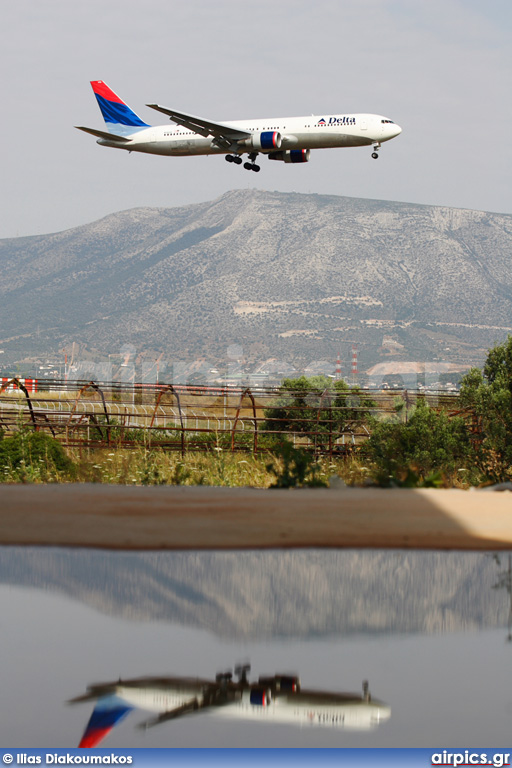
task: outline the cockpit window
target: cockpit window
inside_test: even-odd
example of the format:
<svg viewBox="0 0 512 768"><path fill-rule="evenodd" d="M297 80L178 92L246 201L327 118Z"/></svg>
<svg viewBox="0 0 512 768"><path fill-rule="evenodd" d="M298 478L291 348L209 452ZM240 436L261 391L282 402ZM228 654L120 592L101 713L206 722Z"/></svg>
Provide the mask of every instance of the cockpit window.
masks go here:
<svg viewBox="0 0 512 768"><path fill-rule="evenodd" d="M394 121L392 121L388 119L383 119L382 118L381 123L394 124Z"/></svg>

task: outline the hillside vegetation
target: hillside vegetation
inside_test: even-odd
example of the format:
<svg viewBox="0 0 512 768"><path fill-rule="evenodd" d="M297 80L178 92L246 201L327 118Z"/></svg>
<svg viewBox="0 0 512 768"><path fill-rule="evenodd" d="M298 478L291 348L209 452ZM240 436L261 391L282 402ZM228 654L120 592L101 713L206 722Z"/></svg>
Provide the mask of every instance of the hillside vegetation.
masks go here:
<svg viewBox="0 0 512 768"><path fill-rule="evenodd" d="M340 350L347 370L352 343L358 343L361 369L393 354L393 359L482 362L487 349L512 331L512 216L474 211L339 197L244 190L231 192L212 202L172 209L135 209L113 214L91 224L50 235L0 241L0 322L2 347L39 355L77 341L106 355L118 352L124 344L163 354L166 360L225 359L230 345L240 345L247 360L260 361L273 358L294 363L325 359L334 362Z"/></svg>

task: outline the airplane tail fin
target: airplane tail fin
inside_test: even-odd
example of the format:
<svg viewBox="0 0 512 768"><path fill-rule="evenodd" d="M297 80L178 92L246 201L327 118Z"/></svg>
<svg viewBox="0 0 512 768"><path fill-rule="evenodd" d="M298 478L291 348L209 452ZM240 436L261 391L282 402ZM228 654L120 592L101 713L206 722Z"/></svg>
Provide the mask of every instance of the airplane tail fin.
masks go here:
<svg viewBox="0 0 512 768"><path fill-rule="evenodd" d="M91 85L109 132L117 134L124 135L149 127L141 118L137 115L102 81L91 81Z"/></svg>
<svg viewBox="0 0 512 768"><path fill-rule="evenodd" d="M79 748L92 748L97 746L110 732L133 708L125 703L122 699L115 695L110 695L97 701L81 740L79 744Z"/></svg>

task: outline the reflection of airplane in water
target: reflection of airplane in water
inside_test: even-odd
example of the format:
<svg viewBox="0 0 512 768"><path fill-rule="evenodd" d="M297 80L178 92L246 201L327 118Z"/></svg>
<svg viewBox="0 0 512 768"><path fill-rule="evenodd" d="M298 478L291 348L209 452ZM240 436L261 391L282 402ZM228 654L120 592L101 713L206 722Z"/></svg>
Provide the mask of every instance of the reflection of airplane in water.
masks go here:
<svg viewBox="0 0 512 768"><path fill-rule="evenodd" d="M95 747L133 708L157 713L156 716L142 723L140 727L147 728L188 715L206 712L234 719L247 719L288 724L325 726L344 729L367 730L390 718L391 711L386 704L372 699L367 682L363 682L363 694L302 690L298 676L290 674L259 678L257 682L250 683L247 677L250 666L244 665L235 669L238 680L234 681L230 672L217 675L215 681L196 678L142 678L90 685L87 693L74 699L70 703L97 701L80 743L79 747Z"/></svg>

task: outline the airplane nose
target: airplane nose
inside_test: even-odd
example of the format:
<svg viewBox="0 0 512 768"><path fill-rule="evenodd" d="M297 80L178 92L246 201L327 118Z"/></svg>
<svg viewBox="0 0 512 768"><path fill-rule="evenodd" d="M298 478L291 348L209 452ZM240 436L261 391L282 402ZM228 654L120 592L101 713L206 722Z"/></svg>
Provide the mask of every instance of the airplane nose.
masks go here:
<svg viewBox="0 0 512 768"><path fill-rule="evenodd" d="M393 137L395 137L399 135L402 131L402 129L399 125L395 124L394 123L393 130Z"/></svg>

